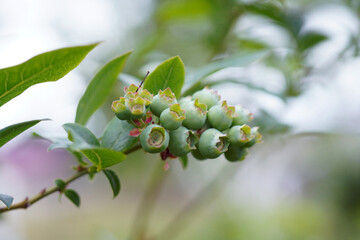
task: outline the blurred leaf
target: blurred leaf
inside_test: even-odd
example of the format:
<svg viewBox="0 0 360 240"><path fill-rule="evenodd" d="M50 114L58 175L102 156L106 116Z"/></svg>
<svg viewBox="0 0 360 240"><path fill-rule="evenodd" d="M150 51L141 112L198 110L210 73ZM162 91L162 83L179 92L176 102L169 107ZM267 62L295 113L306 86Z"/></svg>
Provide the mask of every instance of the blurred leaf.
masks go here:
<svg viewBox="0 0 360 240"><path fill-rule="evenodd" d="M264 50L269 49L269 45L265 43L254 39L246 38L240 38L238 41L239 49L247 52L254 51Z"/></svg>
<svg viewBox="0 0 360 240"><path fill-rule="evenodd" d="M66 187L66 183L61 179L56 179L54 182L56 186L61 190L59 191L63 191Z"/></svg>
<svg viewBox="0 0 360 240"><path fill-rule="evenodd" d="M48 147L48 151L50 151L54 149L62 148L67 149L73 144L67 137L57 136L49 136L43 133L40 134L38 133L33 132L32 134L34 137L41 138L43 139L51 142L50 146Z"/></svg>
<svg viewBox="0 0 360 240"><path fill-rule="evenodd" d="M126 121L122 121L115 117L109 122L109 123L105 129L102 139L101 144L102 147L108 148L116 151L125 152L131 148L137 142L137 138L133 137L129 135L130 131L134 128L134 126Z"/></svg>
<svg viewBox="0 0 360 240"><path fill-rule="evenodd" d="M11 196L3 194L0 194L0 201L4 203L8 209L9 208L10 208L13 202L14 198Z"/></svg>
<svg viewBox="0 0 360 240"><path fill-rule="evenodd" d="M235 55L219 60L215 61L204 66L196 70L189 73L186 78L187 79L186 86L187 87L183 95L184 96L189 95L187 91L189 89L196 84L206 77L216 72L225 68L232 67L244 67L265 56L268 51L258 51L260 52L255 52L244 54L239 55Z"/></svg>
<svg viewBox="0 0 360 240"><path fill-rule="evenodd" d="M80 206L80 197L77 192L71 189L66 189L64 192L65 196L73 203L78 207Z"/></svg>
<svg viewBox="0 0 360 240"><path fill-rule="evenodd" d="M63 124L63 128L67 131L69 140L75 143L77 148L82 148L88 146L100 146L100 144L98 140L94 134L88 129L85 127L78 124L71 123Z"/></svg>
<svg viewBox="0 0 360 240"><path fill-rule="evenodd" d="M156 14L160 21L166 21L183 18L187 19L197 17L206 16L211 10L210 2L206 0L195 0L197 1L191 0L173 0L171 1L163 2L160 6L156 11Z"/></svg>
<svg viewBox="0 0 360 240"><path fill-rule="evenodd" d="M119 194L121 187L120 181L117 175L114 171L106 169L103 171L109 181L110 184L113 191L114 197L114 198Z"/></svg>
<svg viewBox="0 0 360 240"><path fill-rule="evenodd" d="M72 47L60 49L44 53L36 56L21 64L8 68L0 69L0 106L1 106L13 98L19 95L31 86L40 83L59 80L78 65L85 57L98 43L84 46Z"/></svg>
<svg viewBox="0 0 360 240"><path fill-rule="evenodd" d="M267 112L263 110L261 110L259 115L256 116L251 125L255 125L260 127L259 132L262 134L277 134L284 133L288 132L291 128L290 125L282 123L277 119L273 116Z"/></svg>
<svg viewBox="0 0 360 240"><path fill-rule="evenodd" d="M2 146L21 133L40 122L41 121L48 120L50 119L42 119L40 120L34 120L20 123L9 126L2 129L0 129L0 147Z"/></svg>
<svg viewBox="0 0 360 240"><path fill-rule="evenodd" d="M329 38L325 35L317 32L307 32L305 33L300 35L298 39L300 49L303 51L304 51L310 48L314 47L319 44L323 42Z"/></svg>
<svg viewBox="0 0 360 240"><path fill-rule="evenodd" d="M186 169L188 165L188 156L186 155L179 157L179 161L181 162L183 169Z"/></svg>
<svg viewBox="0 0 360 240"><path fill-rule="evenodd" d="M85 125L93 113L104 103L114 87L118 76L123 69L127 59L131 52L128 52L121 56L116 58L108 63L97 73L88 86L84 94L80 100L77 109L75 122L80 124Z"/></svg>
<svg viewBox="0 0 360 240"><path fill-rule="evenodd" d="M183 87L185 76L185 68L183 63L179 56L176 56L165 61L158 66L147 78L144 83L143 88L148 90L151 94L157 94L159 90L163 90L169 87L176 96L176 97L180 97L182 87Z"/></svg>
<svg viewBox="0 0 360 240"><path fill-rule="evenodd" d="M80 149L79 151L82 153L97 167L98 171L109 167L120 162L121 162L126 159L126 155L120 152L111 150L110 149L100 148L90 148L88 149Z"/></svg>

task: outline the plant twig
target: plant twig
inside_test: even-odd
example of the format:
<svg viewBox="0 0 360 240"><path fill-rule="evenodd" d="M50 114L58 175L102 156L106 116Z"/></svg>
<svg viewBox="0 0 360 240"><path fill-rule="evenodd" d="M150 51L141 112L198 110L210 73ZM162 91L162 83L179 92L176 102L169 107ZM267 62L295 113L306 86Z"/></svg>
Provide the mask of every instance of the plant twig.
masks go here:
<svg viewBox="0 0 360 240"><path fill-rule="evenodd" d="M0 214L6 212L18 209L26 209L31 206L35 203L44 198L56 192L58 192L62 189L56 186L46 189L44 189L41 191L36 195L30 198L27 197L22 201L18 203L14 204L9 208L6 207L0 208ZM86 167L80 167L75 174L68 179L64 181L64 182L66 186L77 179L85 175L89 174L88 168ZM140 149L142 147L139 145L135 145L134 147L123 153L128 154L129 154L136 151Z"/></svg>
<svg viewBox="0 0 360 240"><path fill-rule="evenodd" d="M163 165L163 161L161 161L161 166L155 164L154 168L149 185L147 187L145 192L142 197L140 204L135 217L129 239L134 240L143 240L147 239L146 233L147 229L147 225L158 196L161 191L164 181L164 177L168 175L164 170Z"/></svg>

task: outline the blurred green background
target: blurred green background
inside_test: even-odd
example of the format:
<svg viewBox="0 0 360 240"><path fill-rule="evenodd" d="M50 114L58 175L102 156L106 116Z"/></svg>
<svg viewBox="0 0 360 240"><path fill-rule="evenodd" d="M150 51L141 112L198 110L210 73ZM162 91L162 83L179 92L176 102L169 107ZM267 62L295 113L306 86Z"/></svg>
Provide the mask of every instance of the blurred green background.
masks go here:
<svg viewBox="0 0 360 240"><path fill-rule="evenodd" d="M14 64L22 58L12 59L6 47L30 47L22 39L31 40L37 50L94 41L105 40L103 44L82 63L78 69L58 85L42 89L52 94L64 84L64 96L60 95L52 101L63 103L52 107L35 103L45 101L36 98L32 113L26 112L20 103L8 104L0 111L0 120L13 121L8 112L19 105L13 116L50 113L54 123L46 123L35 131L59 131L63 123L73 121L77 102L97 68L106 61L130 49L134 49L116 88L102 109L95 114L88 127L100 135L106 124L113 116L109 106L114 99L121 95L123 86L140 81L147 71L171 56L179 55L185 63L187 76L184 95L189 95L205 86L212 86L231 104L242 104L254 113L253 126L258 125L265 141L251 149L251 155L242 163L231 163L222 158L204 161L191 160L185 172L177 160L172 160L168 171L164 173L158 156L137 152L113 169L119 173L122 185L120 196L114 199L105 177L99 174L94 180L80 179L71 186L81 194L82 205L79 210L65 199L58 201L58 196L50 196L25 211L21 210L2 215L0 219L0 239L13 240L72 239L129 239L130 234L136 227L135 217L142 196L151 181L153 169L158 169L157 176L163 176L163 186L147 222L148 239L218 239L241 240L245 239L284 240L360 239L360 28L360 0L283 0L261 1L219 0L195 0L87 1L35 1L33 6L17 12L16 4L27 4L19 0L10 3L5 0L0 0L0 34L2 43L0 49ZM71 175L70 165L76 162L61 149L46 153L47 141L29 138L29 132L0 150L0 190L15 196L15 201L51 185L54 178L64 178ZM1 67L7 66L6 57L1 57ZM237 67L248 61L253 63L245 67ZM32 99L33 93L19 100ZM33 23L27 31L26 20ZM70 81L71 76L77 79L75 83ZM191 80L199 80L191 87Z"/></svg>

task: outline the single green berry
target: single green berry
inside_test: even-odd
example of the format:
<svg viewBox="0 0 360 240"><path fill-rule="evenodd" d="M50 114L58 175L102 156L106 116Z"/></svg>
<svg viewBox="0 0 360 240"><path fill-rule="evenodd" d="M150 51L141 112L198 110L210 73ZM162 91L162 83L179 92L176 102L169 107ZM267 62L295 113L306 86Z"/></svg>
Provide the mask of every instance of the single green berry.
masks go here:
<svg viewBox="0 0 360 240"><path fill-rule="evenodd" d="M226 101L223 101L221 105L216 105L212 107L211 107L208 113L208 120L212 127L213 127L221 131L228 129L231 126L233 117L235 111L235 107L231 106L228 106Z"/></svg>
<svg viewBox="0 0 360 240"><path fill-rule="evenodd" d="M153 99L153 94L152 94L147 90L145 89L141 91L139 95L140 97L144 99L145 103L145 107L147 107L152 103Z"/></svg>
<svg viewBox="0 0 360 240"><path fill-rule="evenodd" d="M241 125L246 124L252 120L253 119L252 115L249 111L249 110L245 108L240 105L236 105L235 108L235 113L233 118L233 122L232 124L233 126L237 125Z"/></svg>
<svg viewBox="0 0 360 240"><path fill-rule="evenodd" d="M190 96L186 96L188 97L181 98L178 102L181 106L188 103L192 101L191 97Z"/></svg>
<svg viewBox="0 0 360 240"><path fill-rule="evenodd" d="M227 135L214 128L211 128L206 130L201 134L198 145L198 150L200 151L201 155L207 158L215 158L219 157L222 153L226 152L230 143Z"/></svg>
<svg viewBox="0 0 360 240"><path fill-rule="evenodd" d="M127 104L129 109L131 113L131 118L134 119L139 119L143 117L145 115L146 111L145 107L145 103L144 99L138 96L136 98L132 98L128 99L128 103Z"/></svg>
<svg viewBox="0 0 360 240"><path fill-rule="evenodd" d="M248 149L246 148L235 146L231 144L230 144L228 149L224 154L226 159L231 162L235 162L244 160L249 153Z"/></svg>
<svg viewBox="0 0 360 240"><path fill-rule="evenodd" d="M207 105L208 109L218 104L221 98L219 94L214 90L207 87L205 87L205 88L201 90L194 93L192 97L193 100L198 99L200 103Z"/></svg>
<svg viewBox="0 0 360 240"><path fill-rule="evenodd" d="M181 109L180 105L178 104L174 104L169 107L171 108L166 109L161 113L160 117L160 121L162 126L169 130L174 130L180 127L182 125L181 124L185 118L185 111Z"/></svg>
<svg viewBox="0 0 360 240"><path fill-rule="evenodd" d="M207 112L206 110L207 108L205 104L200 104L197 98L195 101L185 101L181 107L185 112L185 119L182 124L189 129L196 130L197 130L203 127L206 121Z"/></svg>
<svg viewBox="0 0 360 240"><path fill-rule="evenodd" d="M232 127L228 132L229 139L231 144L234 145L239 146L243 146L250 141L255 138L255 134L254 136L251 131L251 127L245 124L241 126L237 125Z"/></svg>
<svg viewBox="0 0 360 240"><path fill-rule="evenodd" d="M198 140L199 140L197 136L192 133L191 131L184 127L179 127L178 129L171 131L170 132L170 139L169 146L168 146L171 153L177 156L183 156L190 152L192 150L196 149L195 144L197 144Z"/></svg>
<svg viewBox="0 0 360 240"><path fill-rule="evenodd" d="M153 114L159 117L160 117L160 114L172 104L176 104L177 103L175 95L172 92L170 88L166 88L163 92L161 89L157 95L153 97L153 100L151 104L150 103L150 108Z"/></svg>
<svg viewBox="0 0 360 240"><path fill-rule="evenodd" d="M131 113L126 104L126 99L123 97L119 98L121 99L112 102L112 110L120 120L129 120L131 115Z"/></svg>
<svg viewBox="0 0 360 240"><path fill-rule="evenodd" d="M251 134L255 137L244 145L246 146L244 147L251 147L256 143L261 143L262 141L262 136L258 131L259 127L255 127L251 128Z"/></svg>
<svg viewBox="0 0 360 240"><path fill-rule="evenodd" d="M140 142L142 147L146 152L153 153L159 153L164 151L168 147L169 141L169 135L165 129L158 125L152 124L148 126L141 132L140 137Z"/></svg>
<svg viewBox="0 0 360 240"><path fill-rule="evenodd" d="M131 86L125 87L124 86L124 90L125 94L130 93L134 93L138 91L138 86L134 84L129 85Z"/></svg>
<svg viewBox="0 0 360 240"><path fill-rule="evenodd" d="M195 149L191 151L192 156L196 159L199 160L206 160L207 158L203 156L202 155L198 149Z"/></svg>

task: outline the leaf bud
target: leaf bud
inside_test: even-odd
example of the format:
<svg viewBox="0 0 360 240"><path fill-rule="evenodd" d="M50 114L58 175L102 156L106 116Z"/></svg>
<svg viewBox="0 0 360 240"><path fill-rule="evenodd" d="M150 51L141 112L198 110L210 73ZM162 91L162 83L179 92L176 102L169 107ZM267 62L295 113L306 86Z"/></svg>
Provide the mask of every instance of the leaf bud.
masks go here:
<svg viewBox="0 0 360 240"><path fill-rule="evenodd" d="M142 147L146 152L153 153L159 153L164 151L168 147L169 141L169 135L164 128L160 126L155 124L152 124L148 126L141 132L140 137L140 142Z"/></svg>

